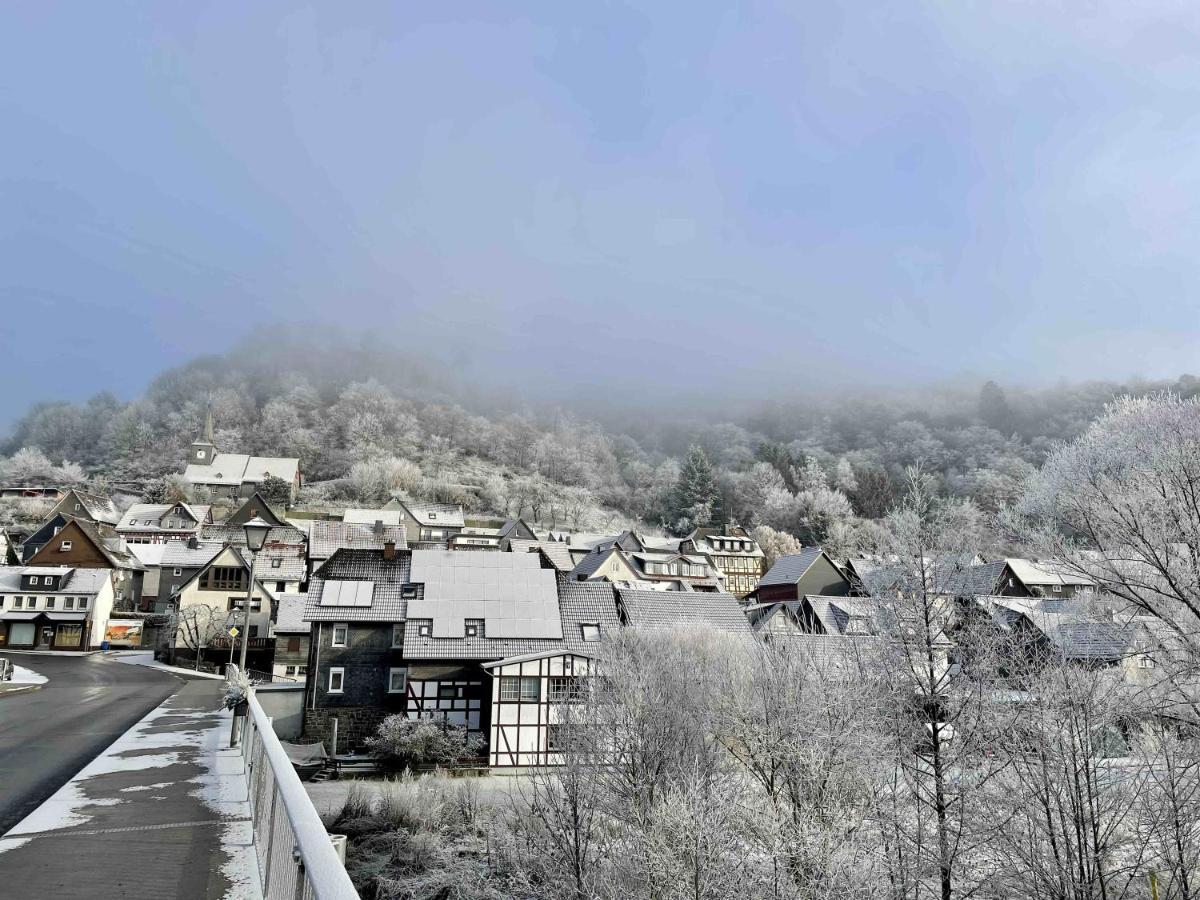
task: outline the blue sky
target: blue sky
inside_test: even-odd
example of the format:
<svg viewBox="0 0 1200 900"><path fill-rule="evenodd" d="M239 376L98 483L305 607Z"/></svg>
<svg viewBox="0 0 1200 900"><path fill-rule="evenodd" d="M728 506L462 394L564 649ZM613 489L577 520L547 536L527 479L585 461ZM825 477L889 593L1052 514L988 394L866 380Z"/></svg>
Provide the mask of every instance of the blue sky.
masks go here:
<svg viewBox="0 0 1200 900"><path fill-rule="evenodd" d="M700 389L780 391L788 386L889 383L979 374L1014 381L1197 372L1200 208L1200 8L1191 3L679 4L542 3L124 4L11 4L0 32L0 266L1 346L9 390L0 395L0 424L37 399L77 399L103 387L130 398L160 369L231 345L260 323L338 323L442 355L470 377L571 387L643 388L687 382Z"/></svg>

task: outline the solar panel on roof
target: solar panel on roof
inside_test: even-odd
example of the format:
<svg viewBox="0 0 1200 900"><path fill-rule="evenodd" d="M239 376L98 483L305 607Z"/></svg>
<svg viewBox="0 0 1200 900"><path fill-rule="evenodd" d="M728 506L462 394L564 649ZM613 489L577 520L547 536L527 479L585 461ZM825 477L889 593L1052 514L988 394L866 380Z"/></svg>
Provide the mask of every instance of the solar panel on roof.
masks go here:
<svg viewBox="0 0 1200 900"><path fill-rule="evenodd" d="M374 587L374 581L327 581L323 584L320 602L321 606L371 606Z"/></svg>

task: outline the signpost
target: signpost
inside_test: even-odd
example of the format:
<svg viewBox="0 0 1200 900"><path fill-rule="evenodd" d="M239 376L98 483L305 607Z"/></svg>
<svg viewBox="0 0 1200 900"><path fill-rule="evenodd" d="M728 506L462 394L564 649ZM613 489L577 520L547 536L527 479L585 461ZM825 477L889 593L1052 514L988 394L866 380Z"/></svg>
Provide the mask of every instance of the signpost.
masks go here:
<svg viewBox="0 0 1200 900"><path fill-rule="evenodd" d="M234 650L236 646L236 638L239 633L238 627L234 626L229 628L228 633L231 639L230 644L230 655L229 664L233 664Z"/></svg>

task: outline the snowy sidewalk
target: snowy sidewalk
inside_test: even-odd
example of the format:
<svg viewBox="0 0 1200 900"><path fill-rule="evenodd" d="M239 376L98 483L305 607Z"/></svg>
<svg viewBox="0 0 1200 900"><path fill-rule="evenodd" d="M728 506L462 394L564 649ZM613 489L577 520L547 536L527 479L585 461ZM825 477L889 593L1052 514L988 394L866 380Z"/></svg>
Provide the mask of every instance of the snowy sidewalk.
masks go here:
<svg viewBox="0 0 1200 900"><path fill-rule="evenodd" d="M133 665L137 665L156 669L187 678L224 681L224 676L166 664L155 660L153 652L149 651L139 651L135 652L112 652L108 654L118 662Z"/></svg>
<svg viewBox="0 0 1200 900"><path fill-rule="evenodd" d="M229 898L256 900L260 895L241 755L228 747L231 714L219 709L221 685L207 681L191 681L145 717L0 840L0 893L8 900L43 898Z"/></svg>

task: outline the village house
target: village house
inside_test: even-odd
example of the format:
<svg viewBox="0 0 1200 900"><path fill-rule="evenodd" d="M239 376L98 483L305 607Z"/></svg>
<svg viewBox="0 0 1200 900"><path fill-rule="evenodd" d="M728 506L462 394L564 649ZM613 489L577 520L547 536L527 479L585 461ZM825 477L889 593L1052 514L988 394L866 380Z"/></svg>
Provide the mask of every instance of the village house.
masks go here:
<svg viewBox="0 0 1200 900"><path fill-rule="evenodd" d="M215 445L212 412L210 407L206 412L202 436L192 443L183 477L195 489L198 496L205 498L247 498L260 491L268 476L280 479L290 486L288 505L294 502L302 482L298 458L259 457L243 454L220 452Z"/></svg>
<svg viewBox="0 0 1200 900"><path fill-rule="evenodd" d="M388 543L401 550L407 547L407 531L404 525L387 525L379 521L369 524L364 524L315 520L309 526L307 549L309 578L340 549L382 550Z"/></svg>
<svg viewBox="0 0 1200 900"><path fill-rule="evenodd" d="M103 568L77 568L69 566L35 566L0 566L0 649L25 649L75 651L99 648L102 644L114 601L113 572Z"/></svg>
<svg viewBox="0 0 1200 900"><path fill-rule="evenodd" d="M765 555L755 539L742 527L731 523L720 527L705 527L696 529L679 541L679 552L686 554L702 554L724 575L724 590L740 598L745 597L756 589L767 568Z"/></svg>
<svg viewBox="0 0 1200 900"><path fill-rule="evenodd" d="M212 523L211 506L178 502L165 504L135 504L125 512L116 528L127 544L149 544L164 543L171 540L184 540L199 535L204 525Z"/></svg>
<svg viewBox="0 0 1200 900"><path fill-rule="evenodd" d="M751 595L755 604L781 601L797 601L808 595L821 596L845 596L851 594L853 586L851 580L820 547L807 547L801 553L779 557L760 580L758 586Z"/></svg>
<svg viewBox="0 0 1200 900"><path fill-rule="evenodd" d="M510 518L494 524L476 521L468 523L458 534L451 536L449 543L449 549L468 550L497 550L503 552L510 550L513 540L536 540L536 534L521 518Z"/></svg>
<svg viewBox="0 0 1200 900"><path fill-rule="evenodd" d="M139 601L145 568L130 552L118 534L107 526L82 520L69 519L53 538L24 562L30 566L65 567L82 569L95 568L108 570L113 584L113 602L116 609L135 609Z"/></svg>
<svg viewBox="0 0 1200 900"><path fill-rule="evenodd" d="M201 605L210 607L223 615L230 624L242 629L251 569L249 552L235 546L223 546L212 559L201 567L172 594L171 603L181 620L186 620L190 608ZM273 641L270 636L270 626L272 621L274 594L262 576L256 575L251 597L248 645L251 658L247 667L263 672L273 656ZM175 654L192 655L197 648L189 646L186 627L176 631L173 643ZM227 635L206 642L209 648L218 653L231 645Z"/></svg>
<svg viewBox="0 0 1200 900"><path fill-rule="evenodd" d="M456 504L446 504L398 498L394 498L383 508L401 513L398 524L405 527L410 547L438 549L448 547L450 540L464 529L465 523L462 507Z"/></svg>
<svg viewBox="0 0 1200 900"><path fill-rule="evenodd" d="M575 580L604 580L623 586L663 591L714 592L723 591L723 576L704 555L681 553L675 550L656 547L634 532L628 531L614 538L597 543L591 551L577 562L569 575Z"/></svg>
<svg viewBox="0 0 1200 900"><path fill-rule="evenodd" d="M311 623L303 620L307 597L307 593L289 592L278 596L276 620L272 626L272 633L275 640L272 674L277 678L302 682L306 680L310 646Z"/></svg>

